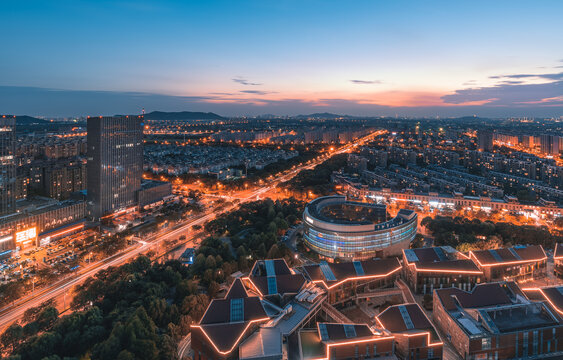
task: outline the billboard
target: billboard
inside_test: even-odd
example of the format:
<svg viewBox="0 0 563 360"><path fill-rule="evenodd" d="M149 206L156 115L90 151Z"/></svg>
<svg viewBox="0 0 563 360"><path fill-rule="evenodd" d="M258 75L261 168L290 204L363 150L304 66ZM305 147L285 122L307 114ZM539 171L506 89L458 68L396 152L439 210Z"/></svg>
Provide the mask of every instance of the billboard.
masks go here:
<svg viewBox="0 0 563 360"><path fill-rule="evenodd" d="M36 240L37 236L37 231L36 227L32 227L15 233L15 239L16 245L27 245Z"/></svg>

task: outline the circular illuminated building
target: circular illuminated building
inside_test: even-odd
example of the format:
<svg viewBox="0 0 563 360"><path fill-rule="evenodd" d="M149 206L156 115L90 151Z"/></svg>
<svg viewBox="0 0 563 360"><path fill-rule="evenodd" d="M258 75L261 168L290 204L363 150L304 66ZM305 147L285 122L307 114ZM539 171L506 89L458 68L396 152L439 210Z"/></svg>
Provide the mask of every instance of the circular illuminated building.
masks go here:
<svg viewBox="0 0 563 360"><path fill-rule="evenodd" d="M417 233L417 215L413 210L401 209L395 218L387 219L386 205L346 201L345 196L328 196L315 199L306 206L303 216L304 226L304 242L312 250L324 257L335 259L359 260L396 255L400 255L403 249L407 249Z"/></svg>

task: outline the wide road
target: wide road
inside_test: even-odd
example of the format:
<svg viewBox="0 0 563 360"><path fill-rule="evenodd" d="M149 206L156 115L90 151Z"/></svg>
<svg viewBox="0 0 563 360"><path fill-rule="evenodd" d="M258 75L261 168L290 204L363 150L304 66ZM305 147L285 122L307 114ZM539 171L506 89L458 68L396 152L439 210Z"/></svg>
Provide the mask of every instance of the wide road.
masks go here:
<svg viewBox="0 0 563 360"><path fill-rule="evenodd" d="M217 211L209 212L195 219L191 219L161 234L157 234L147 238L121 252L103 260L93 263L80 271L19 299L12 304L0 310L0 332L13 322L21 318L26 310L38 306L48 300L62 296L70 290L73 286L81 283L98 272L109 267L121 265L143 253L157 247L167 240L183 235L187 235L192 226L204 224L218 215L231 210L238 205L232 205ZM347 152L359 145L386 131L381 130L370 134L350 144L345 145L334 151L328 156L321 156L310 162L287 172L267 184L256 189L242 192L243 196L236 197L240 202L253 201L262 197L268 192L274 190L279 183L290 180L302 170L311 169L323 162L328 157ZM191 241L193 236L187 237L186 242Z"/></svg>

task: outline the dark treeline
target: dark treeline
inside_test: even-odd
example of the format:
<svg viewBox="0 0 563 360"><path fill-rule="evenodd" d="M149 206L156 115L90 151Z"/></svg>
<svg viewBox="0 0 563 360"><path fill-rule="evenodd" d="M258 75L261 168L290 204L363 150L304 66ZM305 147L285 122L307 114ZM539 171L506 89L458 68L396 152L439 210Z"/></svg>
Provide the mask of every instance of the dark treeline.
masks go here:
<svg viewBox="0 0 563 360"><path fill-rule="evenodd" d="M22 326L18 323L12 324L0 337L3 352L14 354L9 359L33 360L84 359L117 360L136 359L176 359L176 342L189 331L189 325L201 317L209 301L208 295L198 292L197 284L189 279L188 269L178 261L172 261L162 264L152 264L148 258L140 257L131 263L102 271L78 287L71 306L73 311L70 315L60 316L57 311L51 304L47 304L25 316L26 323Z"/></svg>
<svg viewBox="0 0 563 360"><path fill-rule="evenodd" d="M203 240L197 251L194 263L190 268L190 275L200 280L201 285L206 286L211 297L215 296L219 289L219 284L225 281L229 275L237 271L247 272L256 259L273 258L284 258L291 263L292 259L290 250L283 244L279 242L279 238L288 228L296 223L303 210L305 203L294 199L288 199L280 201L275 201L267 200L241 204L238 209L226 213L206 224L205 229L211 236Z"/></svg>
<svg viewBox="0 0 563 360"><path fill-rule="evenodd" d="M546 226L541 227L529 225L516 225L504 222L499 222L495 223L488 221L481 221L477 219L472 220L459 217L438 217L434 219L427 217L422 220L421 224L425 227L435 236L435 246L449 245L457 248L462 251L493 248L501 246L524 245L542 245L546 249L553 249L557 242L563 242L563 236L552 234Z"/></svg>
<svg viewBox="0 0 563 360"><path fill-rule="evenodd" d="M295 193L300 193L306 195L309 191L318 196L328 195L332 193L333 186L331 183L331 176L334 171L337 171L347 166L347 154L338 154L328 159L311 170L304 170L300 172L292 179L280 185L282 188L286 188Z"/></svg>

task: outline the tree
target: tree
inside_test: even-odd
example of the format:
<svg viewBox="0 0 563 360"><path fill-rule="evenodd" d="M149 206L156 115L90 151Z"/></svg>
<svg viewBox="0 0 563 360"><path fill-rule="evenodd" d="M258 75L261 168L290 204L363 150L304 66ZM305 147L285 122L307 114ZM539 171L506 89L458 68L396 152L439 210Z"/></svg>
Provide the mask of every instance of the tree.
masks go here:
<svg viewBox="0 0 563 360"><path fill-rule="evenodd" d="M4 332L0 337L0 340L3 350L6 351L14 352L17 346L19 345L23 338L23 330L22 326L17 323L12 323Z"/></svg>
<svg viewBox="0 0 563 360"><path fill-rule="evenodd" d="M208 287L208 293L209 297L214 298L218 293L220 289L219 285L217 282L213 281L211 281Z"/></svg>

